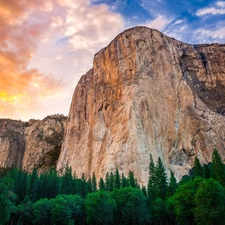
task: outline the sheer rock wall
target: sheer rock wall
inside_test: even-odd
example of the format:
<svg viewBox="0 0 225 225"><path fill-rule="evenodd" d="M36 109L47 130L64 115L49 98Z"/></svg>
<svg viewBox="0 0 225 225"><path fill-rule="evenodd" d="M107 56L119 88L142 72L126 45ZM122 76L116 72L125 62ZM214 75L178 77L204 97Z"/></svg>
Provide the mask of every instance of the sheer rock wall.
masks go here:
<svg viewBox="0 0 225 225"><path fill-rule="evenodd" d="M146 185L148 177L149 155L152 154L154 159L161 157L167 170L173 170L178 178L187 173L193 165L195 156L199 157L202 164L210 161L212 151L216 148L224 159L225 155L225 48L224 44L191 45L178 41L163 34L156 30L143 27L136 27L125 31L117 36L110 44L95 55L92 69L81 78L74 92L61 152L57 166L58 171L63 172L66 165L70 165L79 177L83 172L88 178L94 171L98 179L105 176L106 172L111 172L117 168L126 175L129 171L133 171L139 182Z"/></svg>

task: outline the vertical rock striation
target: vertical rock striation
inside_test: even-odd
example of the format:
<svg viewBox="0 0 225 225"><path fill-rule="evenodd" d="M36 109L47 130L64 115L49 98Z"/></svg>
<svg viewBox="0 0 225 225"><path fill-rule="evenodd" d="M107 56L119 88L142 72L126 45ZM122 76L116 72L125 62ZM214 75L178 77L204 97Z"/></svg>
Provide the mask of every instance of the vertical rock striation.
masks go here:
<svg viewBox="0 0 225 225"><path fill-rule="evenodd" d="M64 130L66 123L66 117L59 115L52 116L48 116L42 120L31 120L27 122L18 121L6 119L0 119L0 168L15 167L22 167L25 171L32 172L33 168L37 168L38 172L41 173L45 172L52 168L56 167L56 164L60 153Z"/></svg>
<svg viewBox="0 0 225 225"><path fill-rule="evenodd" d="M0 168L13 167L21 167L22 165L22 160L25 148L25 144L24 129L25 125L26 124L21 121L17 121L6 119L1 119L0 122Z"/></svg>
<svg viewBox="0 0 225 225"><path fill-rule="evenodd" d="M181 42L162 34L158 31L144 27L136 27L125 31L117 36L110 44L95 55L92 69L81 78L75 90L72 101L62 148L57 167L62 172L68 163L79 177L83 173L88 177L95 171L97 178L104 177L106 173L115 170L115 168L127 175L129 171L133 171L141 184L147 184L149 159L150 152L154 159L161 157L167 170L172 169L179 178L192 167L196 155L203 164L211 161L211 152L216 148L224 159L225 155L225 45L220 44L198 45L192 45Z"/></svg>

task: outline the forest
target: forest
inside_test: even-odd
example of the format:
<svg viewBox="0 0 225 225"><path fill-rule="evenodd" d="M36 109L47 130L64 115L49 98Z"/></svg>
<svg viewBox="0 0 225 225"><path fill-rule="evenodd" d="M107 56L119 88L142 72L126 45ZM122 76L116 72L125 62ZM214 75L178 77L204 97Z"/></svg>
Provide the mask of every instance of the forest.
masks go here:
<svg viewBox="0 0 225 225"><path fill-rule="evenodd" d="M214 224L221 225L225 224L225 166L218 152L215 149L212 154L212 163L201 165L199 159L195 158L194 167L189 171L189 175L184 176L178 184L172 171L168 177L160 157L156 163L150 154L149 174L147 187L139 185L133 173L130 171L127 177L122 174L117 170L113 173L107 173L105 177L97 181L94 172L90 179L86 179L84 175L80 178L71 172L71 168L67 167L63 176L59 176L53 168L47 173L38 175L36 169L30 174L20 169L0 169L0 224L21 225L76 225L114 225L168 225L172 224L183 225L205 225Z"/></svg>

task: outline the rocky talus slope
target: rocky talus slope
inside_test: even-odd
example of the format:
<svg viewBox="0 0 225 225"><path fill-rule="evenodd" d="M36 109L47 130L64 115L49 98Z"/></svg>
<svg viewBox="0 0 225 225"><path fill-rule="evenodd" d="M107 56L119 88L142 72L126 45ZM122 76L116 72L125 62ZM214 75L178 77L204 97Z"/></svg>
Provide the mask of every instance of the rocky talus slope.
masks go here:
<svg viewBox="0 0 225 225"><path fill-rule="evenodd" d="M61 152L56 169L62 172L68 163L79 177L84 172L86 176L90 176L95 171L97 178L105 176L106 172L114 171L116 167L127 176L129 170L133 171L141 184L146 184L148 177L149 155L152 154L154 159L161 157L167 170L173 170L178 178L184 175L193 165L194 158L198 156L202 164L210 161L212 151L216 148L224 159L225 155L225 44L216 44L192 45L181 42L167 36L156 30L143 27L136 27L125 31L117 36L110 44L95 55L92 68L81 78L75 90L71 106Z"/></svg>
<svg viewBox="0 0 225 225"><path fill-rule="evenodd" d="M59 115L55 115L53 116L49 116L42 120L30 120L29 122L15 121L16 120L2 119L0 121L0 167L21 167L30 173L34 168L37 168L38 172L41 173L45 172L52 168L56 167L56 164L60 153L63 135L66 124L66 117Z"/></svg>

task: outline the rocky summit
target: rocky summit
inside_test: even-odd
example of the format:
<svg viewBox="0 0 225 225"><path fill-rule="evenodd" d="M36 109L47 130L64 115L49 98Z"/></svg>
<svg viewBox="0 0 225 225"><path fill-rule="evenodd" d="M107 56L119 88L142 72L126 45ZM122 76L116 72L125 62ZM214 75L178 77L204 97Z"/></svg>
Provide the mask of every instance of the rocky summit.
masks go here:
<svg viewBox="0 0 225 225"><path fill-rule="evenodd" d="M39 173L47 172L50 168L55 168L60 153L64 129L66 124L66 117L59 115L54 115L46 117L42 120L31 120L28 122L17 121L8 119L0 119L0 168L15 167L20 167L29 172L36 168Z"/></svg>
<svg viewBox="0 0 225 225"><path fill-rule="evenodd" d="M216 148L221 156L225 158L225 44L199 44L193 45L181 42L167 36L156 30L143 27L136 27L127 30L117 36L110 44L95 55L92 68L81 78L75 90L71 105L61 151L57 166L58 171L63 172L67 165L71 166L73 171L79 176L83 173L88 177L95 173L97 178L104 177L107 171L111 172L117 168L126 175L132 170L140 183L147 185L150 153L156 161L160 156L167 171L172 170L178 179L187 172L193 165L195 157L199 158L201 163L211 162L211 153Z"/></svg>

